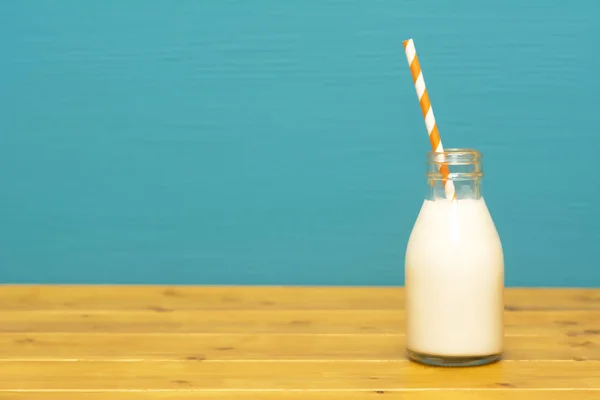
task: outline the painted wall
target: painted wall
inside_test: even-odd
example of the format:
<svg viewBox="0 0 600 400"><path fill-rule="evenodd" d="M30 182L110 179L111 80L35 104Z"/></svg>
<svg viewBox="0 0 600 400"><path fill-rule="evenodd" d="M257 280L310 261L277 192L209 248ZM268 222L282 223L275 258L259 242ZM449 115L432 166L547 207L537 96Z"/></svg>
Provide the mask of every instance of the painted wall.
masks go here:
<svg viewBox="0 0 600 400"><path fill-rule="evenodd" d="M429 144L400 42L407 37L414 37L446 147L476 147L484 153L486 170L485 195L502 238L506 255L507 285L600 286L600 185L598 177L600 54L598 50L600 3L591 1L401 1L317 0L85 1L0 1L0 282L280 284L402 284L404 247L425 193L424 156Z"/></svg>

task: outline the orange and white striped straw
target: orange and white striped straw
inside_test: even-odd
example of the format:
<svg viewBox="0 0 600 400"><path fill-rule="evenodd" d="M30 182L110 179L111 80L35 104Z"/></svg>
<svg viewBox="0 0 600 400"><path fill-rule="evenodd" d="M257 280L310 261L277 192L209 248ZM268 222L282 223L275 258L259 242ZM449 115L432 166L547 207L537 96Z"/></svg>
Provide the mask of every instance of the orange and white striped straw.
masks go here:
<svg viewBox="0 0 600 400"><path fill-rule="evenodd" d="M406 55L417 94L432 148L433 152L442 152L444 151L427 90L425 84L422 72L414 44L413 39L408 39L403 42ZM445 192L448 199L456 200L456 195L454 185L452 181L448 180L449 172L449 167L445 164L440 165L440 171L444 185Z"/></svg>

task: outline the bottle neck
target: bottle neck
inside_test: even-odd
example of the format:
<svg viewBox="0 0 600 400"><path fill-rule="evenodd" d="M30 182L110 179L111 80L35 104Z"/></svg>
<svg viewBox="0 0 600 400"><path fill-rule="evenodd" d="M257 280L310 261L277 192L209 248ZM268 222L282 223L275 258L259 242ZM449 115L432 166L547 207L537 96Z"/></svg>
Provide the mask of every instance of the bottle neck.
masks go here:
<svg viewBox="0 0 600 400"><path fill-rule="evenodd" d="M452 179L451 181L453 185L456 196L456 200L461 200L472 199L477 200L482 198L481 181L480 179L470 179L460 180ZM447 198L446 191L443 180L437 180L429 179L428 189L426 198L429 200L442 200Z"/></svg>
<svg viewBox="0 0 600 400"><path fill-rule="evenodd" d="M447 198L448 189L444 187L453 184L456 200L479 199L482 197L481 183L483 175L482 156L479 151L471 149L447 149L443 152L431 152L427 154L427 170L426 174L428 182L428 187L427 200L439 200Z"/></svg>

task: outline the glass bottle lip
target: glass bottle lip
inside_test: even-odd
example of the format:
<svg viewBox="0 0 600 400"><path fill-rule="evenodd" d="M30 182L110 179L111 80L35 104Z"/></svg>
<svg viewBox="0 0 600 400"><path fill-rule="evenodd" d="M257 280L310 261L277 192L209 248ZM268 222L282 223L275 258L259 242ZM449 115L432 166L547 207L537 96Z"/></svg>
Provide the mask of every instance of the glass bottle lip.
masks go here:
<svg viewBox="0 0 600 400"><path fill-rule="evenodd" d="M435 152L431 151L427 153L427 163L453 165L461 165L476 164L481 162L482 156L481 152L475 149L467 148L448 148L441 152Z"/></svg>
<svg viewBox="0 0 600 400"><path fill-rule="evenodd" d="M475 149L467 148L449 148L441 152L434 152L432 151L427 153L427 160L428 168L426 174L427 178L435 181L447 179L454 181L478 180L483 177L482 156L481 152ZM441 174L442 167L446 167L447 178Z"/></svg>

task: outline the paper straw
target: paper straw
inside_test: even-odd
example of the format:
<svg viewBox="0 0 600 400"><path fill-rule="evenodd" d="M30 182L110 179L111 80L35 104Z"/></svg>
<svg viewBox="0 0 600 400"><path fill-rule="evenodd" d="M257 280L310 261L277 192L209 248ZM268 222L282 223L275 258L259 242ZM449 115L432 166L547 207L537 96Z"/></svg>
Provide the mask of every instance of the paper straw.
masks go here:
<svg viewBox="0 0 600 400"><path fill-rule="evenodd" d="M433 152L443 152L444 150L437 126L422 72L414 44L413 39L407 39L403 43L407 59L417 94L432 148ZM454 185L452 181L448 179L449 171L447 164L440 164L440 170L447 199L456 200L456 195Z"/></svg>

